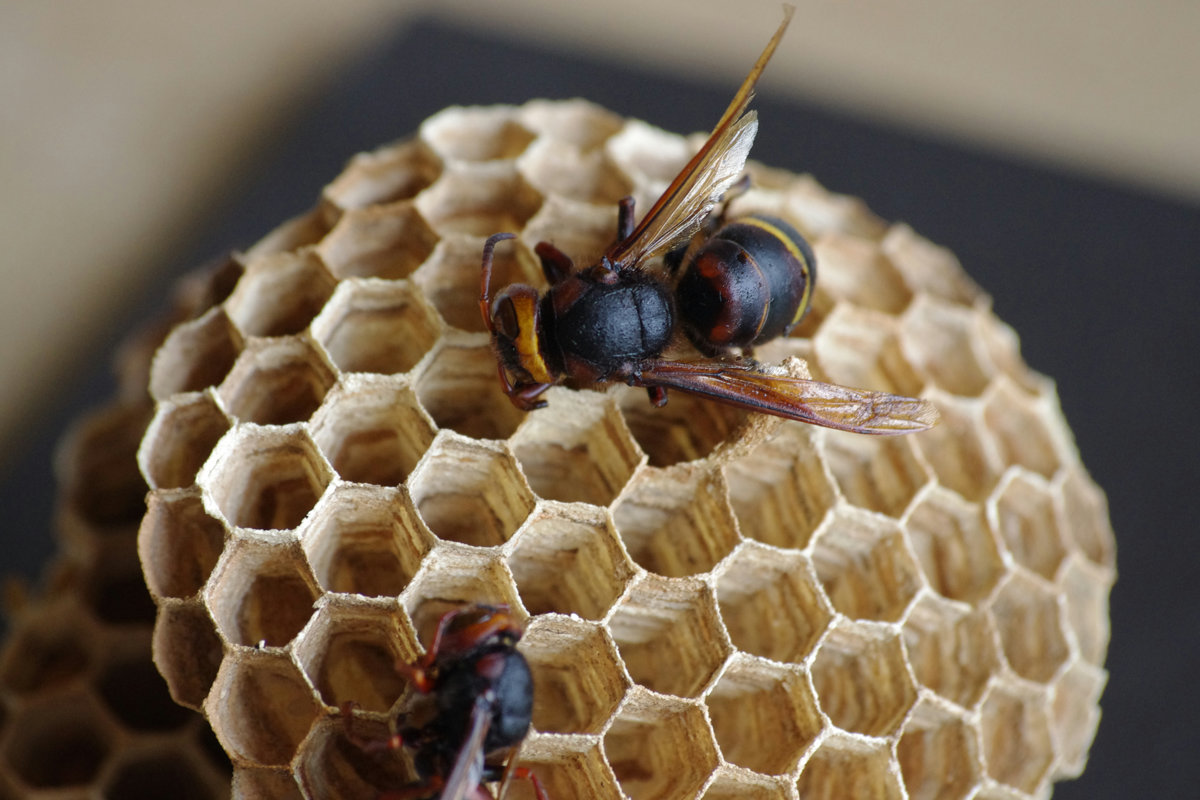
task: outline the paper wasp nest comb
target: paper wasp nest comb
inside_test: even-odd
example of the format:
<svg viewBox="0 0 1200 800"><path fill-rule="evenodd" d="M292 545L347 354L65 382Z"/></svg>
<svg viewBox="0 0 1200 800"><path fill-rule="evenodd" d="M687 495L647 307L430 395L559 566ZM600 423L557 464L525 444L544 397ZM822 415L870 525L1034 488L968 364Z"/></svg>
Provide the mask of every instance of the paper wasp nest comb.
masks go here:
<svg viewBox="0 0 1200 800"><path fill-rule="evenodd" d="M60 545L43 594L24 600L10 617L10 633L0 649L0 798L72 800L99 797L166 797L211 800L229 796L230 763L202 716L174 703L151 658L155 607L145 587L137 553L137 532L145 510L146 485L138 471L135 452L155 409L145 389L151 356L168 330L160 324L131 336L117 356L120 391L106 405L79 418L60 444L56 462L58 485L54 524ZM194 312L202 281L182 281L181 296L171 316L178 320Z"/></svg>
<svg viewBox="0 0 1200 800"><path fill-rule="evenodd" d="M236 795L282 797L368 797L406 774L402 757L364 753L347 741L337 706L356 700L355 731L378 736L406 690L391 664L414 656L438 613L468 601L504 602L532 618L521 646L536 675L534 729L522 753L555 798L1015 798L1048 796L1053 781L1081 771L1098 717L1115 551L1104 498L1080 464L1050 381L1025 367L1015 339L949 253L805 178L752 166L753 186L733 207L781 215L813 240L821 267L814 311L791 337L760 349L763 362L802 356L819 379L932 399L944 421L927 434L878 439L773 422L676 393L664 409L649 408L644 390L550 391L548 408L524 415L503 396L478 306L481 244L495 231L519 232L518 242L499 251L494 282L544 284L531 247L545 238L584 264L612 240L618 199L630 193L646 209L698 144L573 100L449 110L428 119L415 139L354 158L309 214L285 224L230 263L228 296L171 332L155 357L148 381L156 406L137 459L151 489L138 543L146 580L158 610L153 655L177 702L203 712L233 762Z"/></svg>

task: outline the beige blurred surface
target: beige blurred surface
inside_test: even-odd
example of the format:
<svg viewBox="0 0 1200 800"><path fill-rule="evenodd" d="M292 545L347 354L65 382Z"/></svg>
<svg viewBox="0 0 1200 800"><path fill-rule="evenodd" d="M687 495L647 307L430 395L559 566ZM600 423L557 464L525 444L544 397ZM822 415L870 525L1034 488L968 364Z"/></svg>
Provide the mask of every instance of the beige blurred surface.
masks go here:
<svg viewBox="0 0 1200 800"><path fill-rule="evenodd" d="M279 116L321 88L357 50L391 34L412 14L440 14L456 22L668 71L696 73L727 81L739 79L779 17L778 2L735 5L717 0L572 4L525 0L503 3L274 0L193 4L125 0L100 3L6 0L0 11L0 253L0 452L5 452L73 364L77 354L113 315L184 223L205 209ZM1200 50L1200 3L1137 4L1108 0L1010 1L912 0L908 2L800 2L795 24L763 82L763 91L810 98L1193 200L1200 198Z"/></svg>

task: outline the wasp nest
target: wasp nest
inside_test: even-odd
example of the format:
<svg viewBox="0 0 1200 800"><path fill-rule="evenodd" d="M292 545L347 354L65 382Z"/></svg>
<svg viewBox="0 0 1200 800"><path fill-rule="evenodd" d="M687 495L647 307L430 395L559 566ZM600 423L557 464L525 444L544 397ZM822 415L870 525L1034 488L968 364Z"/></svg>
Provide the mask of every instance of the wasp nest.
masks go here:
<svg viewBox="0 0 1200 800"><path fill-rule="evenodd" d="M206 309L170 331L148 371L155 407L136 458L151 491L136 543L156 611L153 657L177 702L203 713L234 765L234 794L250 797L365 797L404 778L403 758L362 752L348 741L337 707L353 699L357 734L378 736L407 691L392 663L415 656L433 618L467 601L503 602L532 618L521 646L536 675L534 728L521 754L556 798L1015 798L1048 796L1052 781L1080 773L1097 723L1115 549L1103 496L1081 466L1050 382L1024 366L1015 338L948 252L801 177L750 165L754 185L733 206L782 216L811 238L821 265L814 310L792 336L759 349L768 363L799 355L820 380L929 398L941 409L942 425L921 435L877 439L773 421L676 393L664 409L650 408L643 390L548 391L549 408L522 414L503 395L478 306L481 244L495 231L520 232L518 244L499 253L493 281L544 284L531 247L544 238L583 264L604 250L616 231L616 200L631 193L645 210L698 144L576 101L448 110L426 121L416 139L356 157L309 214L285 224L229 263L208 286ZM115 725L92 693L69 709L76 733L102 749Z"/></svg>
<svg viewBox="0 0 1200 800"><path fill-rule="evenodd" d="M151 659L155 607L145 588L137 553L137 532L145 510L146 485L137 470L136 451L154 410L145 388L151 355L167 329L157 324L131 338L117 356L121 390L107 405L79 419L60 445L57 462L59 485L55 524L61 545L42 596L22 599L10 620L11 631L0 652L0 798L75 800L90 798L176 797L191 800L215 800L229 795L229 762L202 716L174 703ZM176 319L189 315L202 294L200 281L184 281Z"/></svg>

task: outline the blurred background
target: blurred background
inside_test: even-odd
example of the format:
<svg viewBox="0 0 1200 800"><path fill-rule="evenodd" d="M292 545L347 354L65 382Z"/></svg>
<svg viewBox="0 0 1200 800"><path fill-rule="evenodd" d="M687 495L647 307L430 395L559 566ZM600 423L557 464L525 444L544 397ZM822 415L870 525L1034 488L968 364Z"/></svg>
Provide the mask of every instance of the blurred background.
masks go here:
<svg viewBox="0 0 1200 800"><path fill-rule="evenodd" d="M135 0L114 2L0 2L0 331L0 469L20 446L30 415L54 402L64 383L92 353L85 345L106 334L130 298L229 193L252 177L290 122L370 52L384 47L414 21L434 19L484 35L722 86L739 81L780 16L774 0L734 6L727 0L579 3L521 0L498 3L404 0L268 0L190 4ZM844 2L799 0L796 22L762 82L762 97L803 99L903 128L926 132L1193 202L1200 198L1200 47L1200 4L1176 2L1134 4L1117 0ZM401 103L419 74L394 75L395 102ZM669 112L654 122L671 126ZM298 212L312 195L296 198ZM394 129L385 140L410 133Z"/></svg>
<svg viewBox="0 0 1200 800"><path fill-rule="evenodd" d="M873 210L949 247L994 299L997 315L1020 332L1025 360L1054 379L1085 464L1107 492L1120 550L1103 718L1087 772L1055 791L1055 798L1193 797L1200 767L1186 734L1200 715L1194 675L1200 660L1200 598L1193 573L1200 559L1195 488L1200 478L1194 431L1200 278L1200 4L1174 0L1137 4L1115 0L909 0L905 3L796 0L797 17L759 87L760 132L752 155L767 164L811 173L832 190L862 196ZM570 3L389 0L212 0L195 3L0 0L0 553L0 575L34 575L52 550L52 447L69 419L113 394L107 375L116 342L159 307L178 274L235 247L249 245L283 219L306 210L351 154L412 133L420 121L446 105L579 96L681 133L709 129L781 17L777 0Z"/></svg>

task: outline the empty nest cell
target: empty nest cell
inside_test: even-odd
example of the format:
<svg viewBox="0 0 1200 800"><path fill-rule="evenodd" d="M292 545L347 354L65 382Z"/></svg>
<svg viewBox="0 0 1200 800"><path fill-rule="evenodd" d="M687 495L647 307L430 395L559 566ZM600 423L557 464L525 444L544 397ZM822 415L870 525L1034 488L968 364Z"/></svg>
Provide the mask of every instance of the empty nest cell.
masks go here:
<svg viewBox="0 0 1200 800"><path fill-rule="evenodd" d="M833 617L810 561L805 555L794 551L783 551L753 543L746 543L724 564L717 581L717 596L721 617L734 645L741 651L782 662L800 662L812 651Z"/></svg>
<svg viewBox="0 0 1200 800"><path fill-rule="evenodd" d="M196 595L203 587L216 564L225 545L225 527L221 522L208 515L198 493L174 494L155 492L148 496L148 508L139 532L138 550L147 584L153 596L186 598Z"/></svg>
<svg viewBox="0 0 1200 800"><path fill-rule="evenodd" d="M820 706L834 724L844 731L878 737L888 736L898 729L916 700L916 686L907 666L900 638L892 627L875 623L843 623L830 631L823 641L812 665L812 678Z"/></svg>
<svg viewBox="0 0 1200 800"><path fill-rule="evenodd" d="M629 683L614 644L602 626L563 616L541 616L530 626L522 640L521 650L528 660L534 677L535 696L533 725L539 732L565 734L597 734L602 732L623 698Z"/></svg>
<svg viewBox="0 0 1200 800"><path fill-rule="evenodd" d="M225 641L253 647L281 647L291 641L310 619L319 590L297 546L282 546L250 539L234 541L226 551L206 590L208 604Z"/></svg>
<svg viewBox="0 0 1200 800"><path fill-rule="evenodd" d="M416 646L407 639L407 621L399 609L372 606L347 598L331 597L317 612L310 627L296 649L297 660L326 706L339 707L351 701L364 711L386 713L405 690L405 680L395 668L397 662L410 663L417 654Z"/></svg>
<svg viewBox="0 0 1200 800"><path fill-rule="evenodd" d="M613 509L615 525L631 557L644 568L659 575L678 577L706 573L734 549L738 541L736 525L726 497L726 491L720 473L671 469L643 468L624 491Z"/></svg>
<svg viewBox="0 0 1200 800"><path fill-rule="evenodd" d="M302 337L250 339L218 390L223 404L232 416L240 420L265 425L283 425L307 420L318 407L336 379L335 371L312 342Z"/></svg>
<svg viewBox="0 0 1200 800"><path fill-rule="evenodd" d="M355 209L346 212L315 250L337 278L368 277L396 280L411 275L431 254L438 240L438 236L411 201L396 204Z"/></svg>
<svg viewBox="0 0 1200 800"><path fill-rule="evenodd" d="M552 389L548 394L549 407L529 415L509 441L533 490L541 497L564 502L580 502L608 506L626 485L642 460L642 455L615 406L607 397Z"/></svg>
<svg viewBox="0 0 1200 800"><path fill-rule="evenodd" d="M899 620L922 585L918 569L909 551L903 529L893 521L850 508L836 511L818 535L812 556L816 571L834 608L851 618L894 622Z"/></svg>
<svg viewBox="0 0 1200 800"><path fill-rule="evenodd" d="M479 439L506 439L514 432L525 415L513 405L501 389L497 376L495 356L487 342L480 336L455 336L447 335L417 380L416 389L420 403L439 428L452 430L464 436Z"/></svg>
<svg viewBox="0 0 1200 800"><path fill-rule="evenodd" d="M836 500L834 484L811 440L811 435L803 425L783 426L778 434L762 444L747 456L733 461L724 469L729 497L742 536L777 547L803 549Z"/></svg>
<svg viewBox="0 0 1200 800"><path fill-rule="evenodd" d="M255 529L283 530L295 528L314 507L332 478L328 465L316 445L302 429L240 425L223 438L198 477L202 491L209 496L223 518L234 526Z"/></svg>
<svg viewBox="0 0 1200 800"><path fill-rule="evenodd" d="M311 427L312 436L338 475L347 481L393 487L402 483L428 449L435 433L434 425L422 411L410 386L386 376L358 375L344 377L326 397L321 407L313 417Z"/></svg>
<svg viewBox="0 0 1200 800"><path fill-rule="evenodd" d="M396 145L385 147L373 152L358 154L352 158L341 175L324 188L322 195L323 204L332 208L331 216L336 219L346 210L381 205L388 205L412 198L422 190L436 181L441 171L440 159L425 143L418 140L412 140Z"/></svg>
<svg viewBox="0 0 1200 800"><path fill-rule="evenodd" d="M424 556L433 547L433 541L404 492L389 488L341 484L331 493L317 510L303 532L303 548L318 584L326 592L355 594L370 597L391 597L399 595L416 573Z"/></svg>
<svg viewBox="0 0 1200 800"><path fill-rule="evenodd" d="M244 335L265 337L296 334L304 330L325 304L334 290L335 280L314 251L276 253L249 261L241 278L225 305L225 310Z"/></svg>
<svg viewBox="0 0 1200 800"><path fill-rule="evenodd" d="M363 372L389 375L407 372L417 365L439 338L440 330L436 314L422 295L406 282L365 279L351 279L342 282L312 325L313 337L324 349L335 366L343 372Z"/></svg>
<svg viewBox="0 0 1200 800"><path fill-rule="evenodd" d="M656 692L684 697L695 697L701 694L732 650L721 626L713 593L702 581L687 579L666 579L648 575L627 592L610 617L608 627L618 647L623 663L633 681Z"/></svg>
<svg viewBox="0 0 1200 800"><path fill-rule="evenodd" d="M605 616L634 574L634 567L625 553L608 516L601 511L593 509L566 508L548 505L542 507L527 523L508 562L524 605L532 614L556 613L577 615L585 619L598 620Z"/></svg>
<svg viewBox="0 0 1200 800"><path fill-rule="evenodd" d="M193 484L199 469L216 443L231 426L231 422L221 409L211 391L202 393L177 396L160 404L144 436L138 455L142 473L152 489L184 488Z"/></svg>
<svg viewBox="0 0 1200 800"><path fill-rule="evenodd" d="M439 433L435 443L409 481L409 489L414 504L425 523L439 538L484 547L499 545L509 540L533 510L535 502L515 460L507 448L472 440L450 433Z"/></svg>
<svg viewBox="0 0 1200 800"><path fill-rule="evenodd" d="M798 667L785 666L744 656L735 658L705 698L718 744L726 761L763 774L783 774L791 772L825 726L804 672Z"/></svg>
<svg viewBox="0 0 1200 800"><path fill-rule="evenodd" d="M655 800L694 795L717 766L718 756L710 729L699 706L680 699L655 695L644 690L633 689L603 738L604 752L623 792L635 800Z"/></svg>

